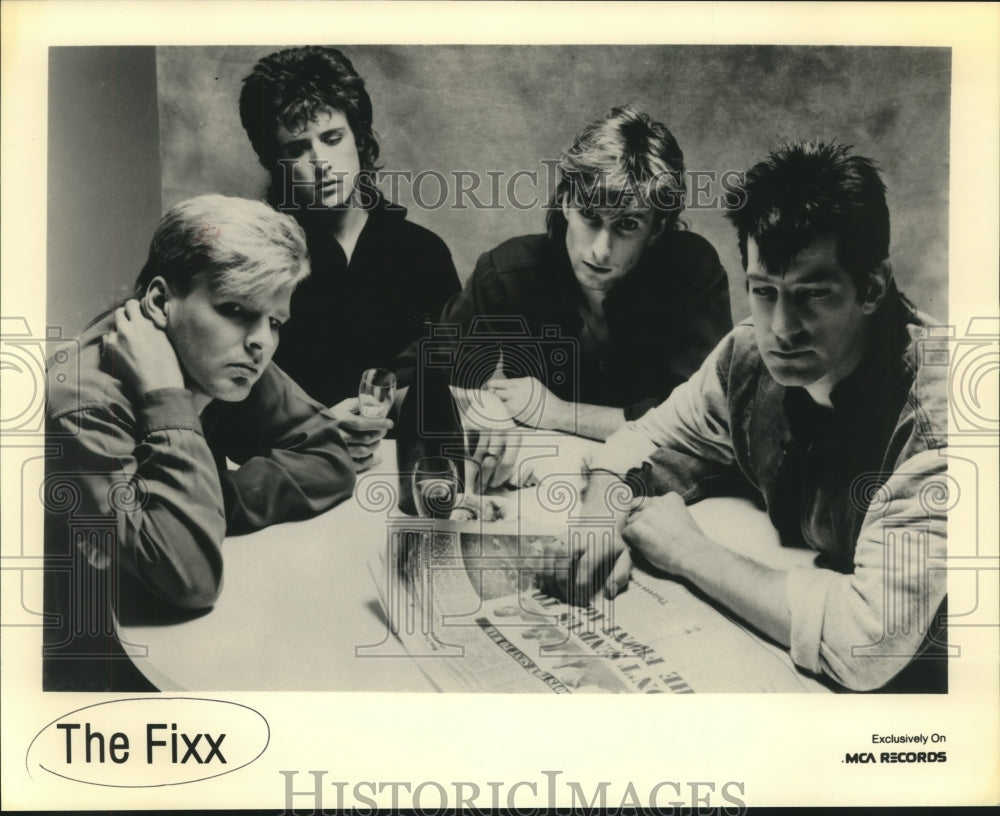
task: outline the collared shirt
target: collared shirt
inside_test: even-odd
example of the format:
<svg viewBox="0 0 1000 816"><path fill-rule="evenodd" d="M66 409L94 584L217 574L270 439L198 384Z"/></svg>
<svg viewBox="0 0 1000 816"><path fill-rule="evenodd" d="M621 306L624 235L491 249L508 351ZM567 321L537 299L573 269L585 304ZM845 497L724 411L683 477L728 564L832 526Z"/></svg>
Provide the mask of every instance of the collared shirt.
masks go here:
<svg viewBox="0 0 1000 816"><path fill-rule="evenodd" d="M312 274L298 286L291 300L291 319L283 326L275 361L312 397L328 406L357 395L362 372L371 367L393 368L394 357L423 335L425 326L437 318L445 302L461 288L449 250L436 234L407 220L405 208L387 202L380 195L365 224L349 261L333 234L327 213L305 211L296 213L307 234ZM409 383L411 371L397 371L402 386Z"/></svg>

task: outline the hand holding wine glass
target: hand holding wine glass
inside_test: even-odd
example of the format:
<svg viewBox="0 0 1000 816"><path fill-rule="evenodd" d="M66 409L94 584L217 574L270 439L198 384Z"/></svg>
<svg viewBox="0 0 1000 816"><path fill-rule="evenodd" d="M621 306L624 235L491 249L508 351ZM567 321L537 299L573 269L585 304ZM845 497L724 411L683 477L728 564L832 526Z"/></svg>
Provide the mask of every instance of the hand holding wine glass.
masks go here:
<svg viewBox="0 0 1000 816"><path fill-rule="evenodd" d="M385 369L377 368L372 368L364 371L361 378L358 397L360 414L365 417L372 418L382 418L387 416L393 404L396 391L396 378L393 372Z"/></svg>
<svg viewBox="0 0 1000 816"><path fill-rule="evenodd" d="M358 397L350 397L325 410L325 415L333 419L348 448L358 472L362 472L376 465L381 461L378 450L380 441L393 426L393 422L386 416L392 405L395 395L395 376L390 372L380 369L369 369L362 375Z"/></svg>

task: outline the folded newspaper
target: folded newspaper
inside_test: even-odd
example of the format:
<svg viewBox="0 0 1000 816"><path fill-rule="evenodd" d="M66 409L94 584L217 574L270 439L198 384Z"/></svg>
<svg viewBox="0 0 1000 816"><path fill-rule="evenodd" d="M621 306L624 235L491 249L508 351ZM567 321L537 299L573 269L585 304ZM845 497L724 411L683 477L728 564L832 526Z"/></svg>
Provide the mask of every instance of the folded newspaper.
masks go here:
<svg viewBox="0 0 1000 816"><path fill-rule="evenodd" d="M816 681L800 673L783 650L759 638L677 582L634 571L628 590L612 601L598 595L588 607L568 605L538 590L535 578L546 543L557 542L560 536L490 533L487 525L465 525L448 521L420 520L389 530L387 545L369 566L391 629L435 686L444 692L611 693L684 694L699 692L807 692L824 690Z"/></svg>

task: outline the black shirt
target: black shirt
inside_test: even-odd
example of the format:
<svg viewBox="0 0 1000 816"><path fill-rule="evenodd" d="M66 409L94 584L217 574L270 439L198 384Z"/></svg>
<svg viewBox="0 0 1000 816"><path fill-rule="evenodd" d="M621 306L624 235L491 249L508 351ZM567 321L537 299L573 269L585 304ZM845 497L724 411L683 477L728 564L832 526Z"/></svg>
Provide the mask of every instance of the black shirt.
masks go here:
<svg viewBox="0 0 1000 816"><path fill-rule="evenodd" d="M370 367L391 368L395 356L423 334L425 324L437 318L445 302L461 289L448 247L435 233L406 220L406 209L379 197L360 235L349 264L323 212L295 213L306 231L311 259L311 276L298 287L292 298L291 319L282 328L275 360L309 395L328 406L357 394L361 372ZM404 386L408 373L398 372Z"/></svg>
<svg viewBox="0 0 1000 816"><path fill-rule="evenodd" d="M703 238L688 231L668 231L644 252L641 262L607 295L604 306L610 340L603 348L583 342L584 323L579 307L581 295L564 244L542 235L516 237L483 254L463 291L447 304L440 323L457 325L463 334L453 376L465 387L480 387L501 357L506 377L534 376L559 397L577 402L622 407L630 420L663 401L674 387L687 379L732 326L727 279L714 248ZM484 353L491 341L500 347L492 359L475 347L482 343ZM408 362L417 354L413 348L400 362Z"/></svg>

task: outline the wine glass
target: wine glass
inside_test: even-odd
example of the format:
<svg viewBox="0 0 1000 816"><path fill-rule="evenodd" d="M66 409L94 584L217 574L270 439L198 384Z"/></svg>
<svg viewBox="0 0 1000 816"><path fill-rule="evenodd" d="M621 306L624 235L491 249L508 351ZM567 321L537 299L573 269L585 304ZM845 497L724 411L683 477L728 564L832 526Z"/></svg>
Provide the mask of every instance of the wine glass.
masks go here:
<svg viewBox="0 0 1000 816"><path fill-rule="evenodd" d="M372 368L364 371L362 375L359 387L359 411L362 416L372 418L382 418L388 415L394 401L396 389L396 378L393 372L379 368Z"/></svg>
<svg viewBox="0 0 1000 816"><path fill-rule="evenodd" d="M437 456L424 458L416 462L412 476L413 496L417 511L420 516L441 519L448 519L458 502L459 490L459 480L455 463L449 458Z"/></svg>

